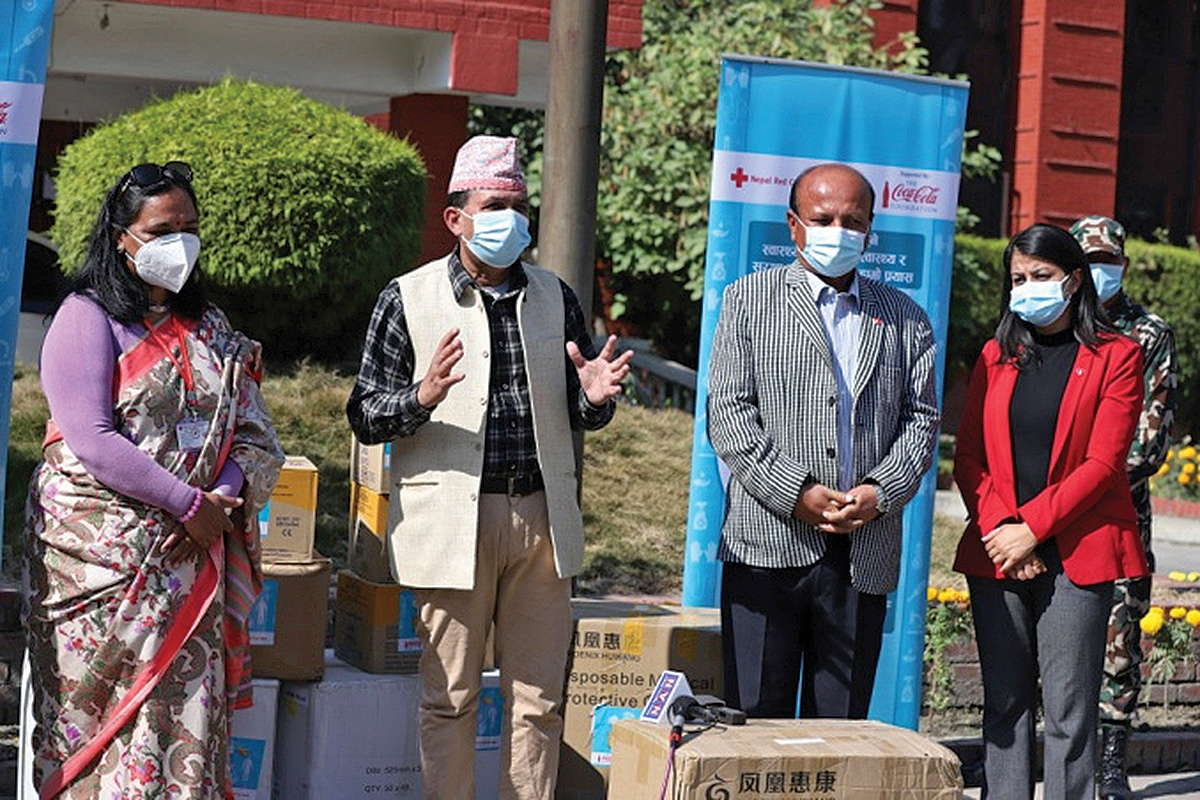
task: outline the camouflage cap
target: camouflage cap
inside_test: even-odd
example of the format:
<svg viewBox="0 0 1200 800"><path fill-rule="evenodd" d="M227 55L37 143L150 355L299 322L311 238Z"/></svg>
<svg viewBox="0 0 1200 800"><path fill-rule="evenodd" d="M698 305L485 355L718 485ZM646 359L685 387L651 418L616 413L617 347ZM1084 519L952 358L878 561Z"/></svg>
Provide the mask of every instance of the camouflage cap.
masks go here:
<svg viewBox="0 0 1200 800"><path fill-rule="evenodd" d="M1093 215L1078 220L1068 230L1077 240L1086 254L1100 252L1123 257L1126 234L1124 227L1118 222L1103 216Z"/></svg>

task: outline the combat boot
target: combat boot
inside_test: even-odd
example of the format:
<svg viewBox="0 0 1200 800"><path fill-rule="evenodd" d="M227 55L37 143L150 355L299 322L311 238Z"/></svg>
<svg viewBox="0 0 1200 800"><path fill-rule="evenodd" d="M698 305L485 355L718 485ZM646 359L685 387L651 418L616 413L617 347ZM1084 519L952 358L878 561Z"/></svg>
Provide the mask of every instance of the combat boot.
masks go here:
<svg viewBox="0 0 1200 800"><path fill-rule="evenodd" d="M1103 722L1101 726L1102 749L1098 777L1099 796L1101 800L1131 800L1134 796L1130 788L1126 772L1126 748L1130 727L1128 723Z"/></svg>

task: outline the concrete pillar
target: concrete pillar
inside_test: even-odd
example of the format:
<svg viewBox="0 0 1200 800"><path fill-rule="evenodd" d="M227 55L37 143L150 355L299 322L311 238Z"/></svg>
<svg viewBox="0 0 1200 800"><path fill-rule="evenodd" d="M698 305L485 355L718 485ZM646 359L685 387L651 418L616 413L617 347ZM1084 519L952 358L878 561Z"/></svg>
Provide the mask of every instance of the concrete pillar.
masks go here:
<svg viewBox="0 0 1200 800"><path fill-rule="evenodd" d="M1087 214L1111 215L1114 211L1120 122L1125 0L1097 0L1084 4L1070 0L1014 0L1020 3L1020 36L1010 222L1010 233L1039 221L1064 226Z"/></svg>
<svg viewBox="0 0 1200 800"><path fill-rule="evenodd" d="M457 150L467 140L468 97L457 95L414 94L391 99L388 130L402 138L406 137L419 151L425 162L427 174L424 220L418 264L446 255L454 247L455 239L446 228L442 220L447 188Z"/></svg>

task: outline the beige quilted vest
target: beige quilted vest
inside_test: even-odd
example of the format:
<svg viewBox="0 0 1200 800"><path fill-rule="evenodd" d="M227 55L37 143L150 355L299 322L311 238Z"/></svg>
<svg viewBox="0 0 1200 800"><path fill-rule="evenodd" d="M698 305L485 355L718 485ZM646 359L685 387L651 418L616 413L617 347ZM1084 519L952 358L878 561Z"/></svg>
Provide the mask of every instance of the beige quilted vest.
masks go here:
<svg viewBox="0 0 1200 800"><path fill-rule="evenodd" d="M459 302L448 277L447 258L441 258L399 278L406 321L415 354L414 381L422 378L443 334L457 326L465 355L454 369L467 377L450 389L447 397L413 436L393 441L391 461L391 493L388 518L390 556L393 576L402 585L430 588L473 589L479 497L489 391L491 347L489 326L482 298L476 289L468 286ZM528 282L516 306L530 388L538 461L544 479L557 574L564 578L577 574L582 567L583 535L566 392L563 294L555 274L523 263Z"/></svg>

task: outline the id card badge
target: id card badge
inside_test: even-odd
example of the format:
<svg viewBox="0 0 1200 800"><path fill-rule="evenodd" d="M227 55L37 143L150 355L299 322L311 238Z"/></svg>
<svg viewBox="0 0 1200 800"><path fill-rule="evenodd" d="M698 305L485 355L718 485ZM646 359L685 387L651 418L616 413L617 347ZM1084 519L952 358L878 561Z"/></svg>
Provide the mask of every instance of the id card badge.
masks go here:
<svg viewBox="0 0 1200 800"><path fill-rule="evenodd" d="M176 427L177 441L179 448L186 451L200 451L205 441L208 430L208 423L202 418L188 418L177 423Z"/></svg>

